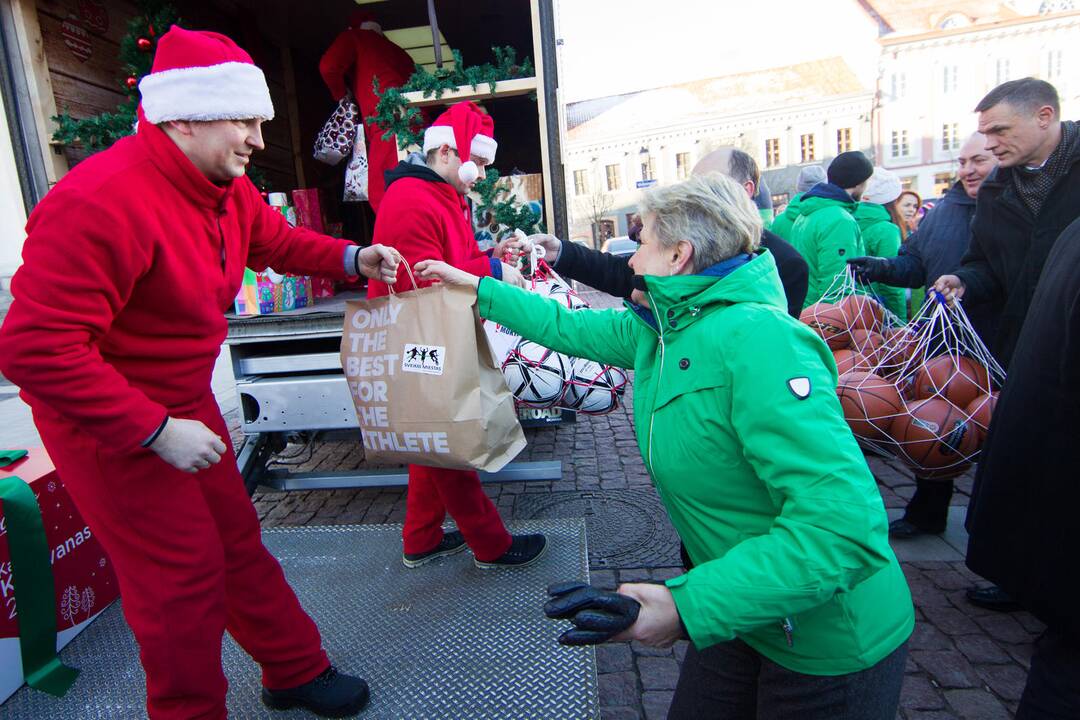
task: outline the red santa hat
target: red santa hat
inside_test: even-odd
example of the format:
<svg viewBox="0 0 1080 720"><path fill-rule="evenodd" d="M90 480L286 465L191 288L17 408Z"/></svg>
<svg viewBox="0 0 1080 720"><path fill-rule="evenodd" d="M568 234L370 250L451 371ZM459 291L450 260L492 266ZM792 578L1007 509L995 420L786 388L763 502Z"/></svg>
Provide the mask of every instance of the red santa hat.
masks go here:
<svg viewBox="0 0 1080 720"><path fill-rule="evenodd" d="M471 156L479 157L489 163L494 161L497 145L494 136L494 126L493 119L482 111L475 103L465 101L449 106L424 133L423 153L438 148L445 144L457 150L462 162L458 172L461 180L466 183L474 182L478 178L479 170L475 162L471 160ZM468 152L463 152L460 148L468 148Z"/></svg>
<svg viewBox="0 0 1080 720"><path fill-rule="evenodd" d="M264 74L253 62L251 56L225 35L208 31L189 31L174 25L159 39L152 69L139 83L142 111L148 122L156 124L171 120L206 121L228 119L244 120L255 118L269 120L274 117L274 109Z"/></svg>

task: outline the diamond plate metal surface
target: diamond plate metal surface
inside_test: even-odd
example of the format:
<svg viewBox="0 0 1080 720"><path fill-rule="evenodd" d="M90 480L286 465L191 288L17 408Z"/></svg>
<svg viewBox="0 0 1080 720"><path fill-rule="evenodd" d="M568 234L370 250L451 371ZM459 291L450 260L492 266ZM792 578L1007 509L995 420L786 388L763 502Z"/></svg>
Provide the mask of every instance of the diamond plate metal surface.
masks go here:
<svg viewBox="0 0 1080 720"><path fill-rule="evenodd" d="M587 525L590 567L598 568L680 567L679 538L668 520L667 511L653 488L638 489L614 489L579 492L561 492L519 495L516 501L515 517L527 519L584 518Z"/></svg>
<svg viewBox="0 0 1080 720"><path fill-rule="evenodd" d="M471 720L571 720L599 718L595 655L592 648L564 648L555 639L570 623L546 620L541 610L549 582L588 576L585 528L581 519L515 522L512 532L545 532L550 542L545 556L531 568L479 571L466 551L410 571L401 564L401 525L275 528L263 531L265 543L279 560L303 605L319 625L328 654L340 669L366 677L373 691L370 706L359 716L364 719ZM122 720L145 717L144 678L133 639L116 603L60 653L63 660L82 671L68 695L58 699L25 687L0 707L0 718L47 720ZM226 634L222 658L229 682L228 703L230 717L310 720L313 716L302 711L270 712L259 703L259 669Z"/></svg>

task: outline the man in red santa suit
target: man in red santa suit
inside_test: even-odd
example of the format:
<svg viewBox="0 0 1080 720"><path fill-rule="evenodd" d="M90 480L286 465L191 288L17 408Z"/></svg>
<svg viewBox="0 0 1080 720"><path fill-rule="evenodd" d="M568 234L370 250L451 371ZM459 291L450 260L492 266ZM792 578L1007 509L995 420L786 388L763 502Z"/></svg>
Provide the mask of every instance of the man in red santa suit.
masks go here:
<svg viewBox="0 0 1080 720"><path fill-rule="evenodd" d="M460 102L450 107L424 132L423 153L414 153L386 174L387 190L374 227L374 241L396 249L410 265L425 259L441 260L479 276L490 276L524 286L519 271L480 251L474 236L466 195L495 157L494 121L472 102ZM546 549L546 538L541 534L509 535L495 507L482 490L477 472L410 465L404 532L404 564L410 569L469 547L479 568L520 567L536 561ZM369 282L369 298L385 295L390 289L382 282ZM459 529L443 533L442 524L448 511ZM397 292L412 290L411 281L403 277L393 286Z"/></svg>
<svg viewBox="0 0 1080 720"><path fill-rule="evenodd" d="M227 330L224 316L240 286L245 266L341 278L358 275L394 281L397 253L383 246L361 250L348 242L290 226L263 199L244 173L254 151L264 148L260 124L275 115L265 78L246 53L225 35L172 28L160 39L152 70L139 84L142 99L137 133L79 164L56 185L29 217L22 266L12 281L13 302L0 332L0 371L22 389L42 439L76 505L107 551L119 580L124 613L138 643L147 682L147 712L152 719L226 718L226 680L221 667L221 642L225 630L262 666L263 701L273 708L302 707L329 718L358 713L369 697L365 681L336 671L323 650L318 629L300 605L276 561L261 543L259 522L239 474L227 429L211 391L211 373Z"/></svg>
<svg viewBox="0 0 1080 720"><path fill-rule="evenodd" d="M415 63L403 49L385 37L372 12L358 9L350 17L349 28L339 34L320 60L319 70L334 100L338 101L351 89L362 116L368 160L368 199L374 212L378 213L385 190L384 173L396 165L398 156L395 139L383 140L384 130L365 119L376 114L378 99L373 88L373 81L377 79L381 91L402 86L415 70ZM346 82L351 79L351 88Z"/></svg>

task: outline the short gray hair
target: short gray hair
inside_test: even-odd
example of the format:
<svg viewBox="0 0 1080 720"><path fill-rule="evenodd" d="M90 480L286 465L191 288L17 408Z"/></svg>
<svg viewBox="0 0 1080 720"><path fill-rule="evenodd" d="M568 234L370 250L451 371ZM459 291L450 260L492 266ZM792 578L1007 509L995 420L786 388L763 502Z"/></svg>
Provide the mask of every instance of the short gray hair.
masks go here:
<svg viewBox="0 0 1080 720"><path fill-rule="evenodd" d="M654 227L659 241L664 247L673 247L681 240L687 240L693 247L693 270L697 272L742 253L753 253L759 245L762 229L762 218L741 184L717 171L703 175L694 176L678 184L651 189L645 193L641 205L642 213L652 213L655 217Z"/></svg>
<svg viewBox="0 0 1080 720"><path fill-rule="evenodd" d="M1027 77L1005 82L992 89L979 103L975 108L975 112L984 112L1001 103L1005 103L1022 112L1033 114L1037 112L1040 107L1049 106L1054 110L1055 116L1060 116L1060 105L1058 92L1052 84L1043 80L1031 77Z"/></svg>

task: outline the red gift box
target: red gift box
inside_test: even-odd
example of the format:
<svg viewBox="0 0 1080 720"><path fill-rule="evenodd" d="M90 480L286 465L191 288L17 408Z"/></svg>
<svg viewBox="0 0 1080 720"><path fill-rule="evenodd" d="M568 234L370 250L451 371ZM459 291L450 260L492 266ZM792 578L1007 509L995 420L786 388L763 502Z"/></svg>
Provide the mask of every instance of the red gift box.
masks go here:
<svg viewBox="0 0 1080 720"><path fill-rule="evenodd" d="M25 458L0 470L0 477L15 476L28 483L33 491L40 508L54 576L57 637L57 650L66 645L102 611L119 596L118 584L105 553L76 509L45 450L33 447ZM0 655L0 702L14 693L23 683L17 611L13 589L17 580L10 561L6 521L0 504Z"/></svg>

